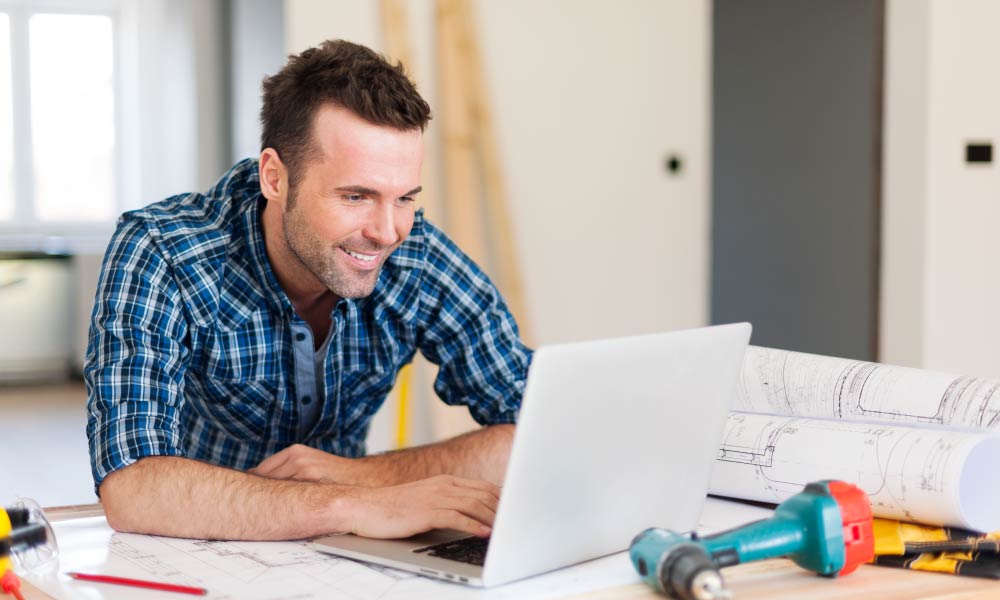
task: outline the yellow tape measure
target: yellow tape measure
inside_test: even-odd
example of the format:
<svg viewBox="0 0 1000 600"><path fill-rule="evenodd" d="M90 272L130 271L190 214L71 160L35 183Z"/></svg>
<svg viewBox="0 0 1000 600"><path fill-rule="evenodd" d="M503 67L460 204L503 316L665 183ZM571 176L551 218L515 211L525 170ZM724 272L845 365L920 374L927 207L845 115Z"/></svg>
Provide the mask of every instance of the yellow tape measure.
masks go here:
<svg viewBox="0 0 1000 600"><path fill-rule="evenodd" d="M6 538L12 532L12 525L9 516L4 508L0 506L0 540ZM10 569L10 556L4 556L0 558L0 577Z"/></svg>

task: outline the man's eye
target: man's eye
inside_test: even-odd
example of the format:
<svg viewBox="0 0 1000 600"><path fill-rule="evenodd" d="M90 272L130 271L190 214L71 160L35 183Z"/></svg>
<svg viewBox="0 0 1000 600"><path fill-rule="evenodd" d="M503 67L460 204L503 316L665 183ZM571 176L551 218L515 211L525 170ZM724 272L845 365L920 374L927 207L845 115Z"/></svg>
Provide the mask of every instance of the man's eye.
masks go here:
<svg viewBox="0 0 1000 600"><path fill-rule="evenodd" d="M411 196L406 196L399 198L399 202L403 204L407 204L415 202L415 198Z"/></svg>
<svg viewBox="0 0 1000 600"><path fill-rule="evenodd" d="M356 202L360 202L364 200L365 196L358 194L352 194L348 195L344 195L344 199L352 203Z"/></svg>

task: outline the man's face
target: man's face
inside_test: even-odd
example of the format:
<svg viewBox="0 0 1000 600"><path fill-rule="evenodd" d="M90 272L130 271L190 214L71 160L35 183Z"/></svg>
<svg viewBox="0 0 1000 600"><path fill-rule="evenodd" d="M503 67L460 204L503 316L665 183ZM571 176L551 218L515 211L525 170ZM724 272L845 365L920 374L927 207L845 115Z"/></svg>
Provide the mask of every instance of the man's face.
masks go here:
<svg viewBox="0 0 1000 600"><path fill-rule="evenodd" d="M302 179L289 193L283 220L284 235L292 252L328 289L341 298L359 298L371 295L384 261L408 236L414 220L415 196L420 190L419 181L423 150L420 130L404 131L371 124L346 109L326 104L318 110L313 123L313 142L320 154L304 162Z"/></svg>

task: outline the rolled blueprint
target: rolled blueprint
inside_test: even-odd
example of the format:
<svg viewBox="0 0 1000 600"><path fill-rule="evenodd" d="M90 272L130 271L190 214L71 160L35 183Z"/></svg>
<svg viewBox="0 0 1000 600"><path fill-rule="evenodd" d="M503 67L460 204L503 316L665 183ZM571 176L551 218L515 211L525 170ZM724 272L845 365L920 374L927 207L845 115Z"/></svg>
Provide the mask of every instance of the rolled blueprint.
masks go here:
<svg viewBox="0 0 1000 600"><path fill-rule="evenodd" d="M1000 479L995 471L1000 462L1000 438L992 429L997 428L1000 382L898 367L756 347L749 348L734 412L729 417L709 488L713 494L778 503L801 490L807 482L823 479L840 479L856 484L869 494L875 516L939 525L951 525L982 531L1000 531Z"/></svg>
<svg viewBox="0 0 1000 600"><path fill-rule="evenodd" d="M980 429L1000 429L1000 381L970 376L955 375L882 364L750 346L745 357L741 380L733 410L794 416L875 422L941 425Z"/></svg>

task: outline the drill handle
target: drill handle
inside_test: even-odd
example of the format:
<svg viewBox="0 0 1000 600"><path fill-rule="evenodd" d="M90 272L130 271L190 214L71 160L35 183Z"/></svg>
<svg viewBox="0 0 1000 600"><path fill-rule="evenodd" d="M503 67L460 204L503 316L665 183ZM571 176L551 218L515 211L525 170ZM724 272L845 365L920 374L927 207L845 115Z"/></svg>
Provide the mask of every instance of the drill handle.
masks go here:
<svg viewBox="0 0 1000 600"><path fill-rule="evenodd" d="M803 540L802 528L800 522L777 518L754 521L743 526L699 539L717 566L721 568L752 561L781 557L796 552L801 548Z"/></svg>

